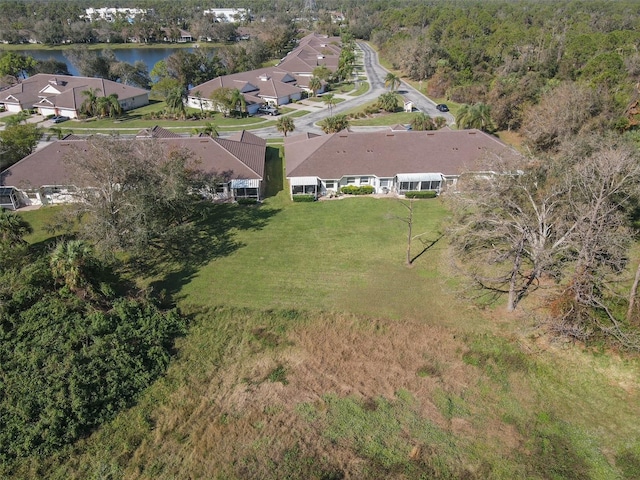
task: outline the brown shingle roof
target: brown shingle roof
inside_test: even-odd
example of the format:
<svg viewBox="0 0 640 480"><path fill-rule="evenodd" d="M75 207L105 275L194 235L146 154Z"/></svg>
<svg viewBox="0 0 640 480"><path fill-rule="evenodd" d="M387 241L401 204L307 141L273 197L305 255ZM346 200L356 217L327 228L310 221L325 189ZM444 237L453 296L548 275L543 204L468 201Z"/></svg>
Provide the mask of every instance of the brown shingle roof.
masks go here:
<svg viewBox="0 0 640 480"><path fill-rule="evenodd" d="M228 139L233 140L240 142L254 144L262 146L266 146L266 139L260 137L246 130L242 130L242 131L234 133L234 134L228 137Z"/></svg>
<svg viewBox="0 0 640 480"><path fill-rule="evenodd" d="M189 149L199 163L199 168L210 173L232 172L232 178L253 179L263 179L266 142L261 145L251 133L241 141L229 139L213 139L209 137L162 137L156 139L171 147ZM46 185L73 185L75 181L71 178L64 159L78 149L82 149L88 139L67 138L53 143L26 157L0 174L0 186L12 186L23 189L37 188ZM138 141L123 138L121 141Z"/></svg>
<svg viewBox="0 0 640 480"><path fill-rule="evenodd" d="M141 138L179 138L182 136L178 134L169 130L156 125L150 129L149 128L143 129L135 136Z"/></svg>
<svg viewBox="0 0 640 480"><path fill-rule="evenodd" d="M452 130L394 132L388 130L363 133L356 133L345 131L325 136L308 139L293 137L285 138L286 177L315 176L326 179L337 179L349 175L372 175L389 178L401 173L441 173L445 175L459 175L467 169L472 169L475 163L487 154L517 156L516 152L489 135L477 130L450 131Z"/></svg>
<svg viewBox="0 0 640 480"><path fill-rule="evenodd" d="M275 67L270 67L218 77L202 84L193 87L189 92L189 96L193 97L199 91L202 98L210 98L212 93L221 87L240 88L247 98L249 94L253 103L262 103L254 101L259 97L281 97L301 92L300 88L293 86L299 84L295 74L300 73L310 75L314 68L320 65L325 65L334 72L337 68L339 56L341 51L341 41L339 37L329 37L313 33L300 40L297 47L293 50ZM243 90L237 82L249 83L259 89L259 91ZM270 77L268 81L259 80L264 75ZM306 86L308 81L303 79L299 85Z"/></svg>
<svg viewBox="0 0 640 480"><path fill-rule="evenodd" d="M301 92L301 90L293 85L298 80L288 72L276 67L266 67L261 69L243 72L218 77L194 87L189 92L189 96L195 97L196 92L199 92L202 98L211 98L212 93L216 90L222 87L234 89L239 89L245 94L245 98L258 99L260 103L264 102L258 97L264 95L271 97L279 95L282 96Z"/></svg>
<svg viewBox="0 0 640 480"><path fill-rule="evenodd" d="M99 78L82 77L48 74L36 74L26 79L19 84L3 91L0 95L0 103L20 104L24 108L30 108L46 98L42 105L51 105L67 109L77 109L85 99L81 92L90 88L98 89L97 96L106 96L117 93L119 101L148 93L148 91L135 87ZM7 98L10 96L16 97L17 101Z"/></svg>

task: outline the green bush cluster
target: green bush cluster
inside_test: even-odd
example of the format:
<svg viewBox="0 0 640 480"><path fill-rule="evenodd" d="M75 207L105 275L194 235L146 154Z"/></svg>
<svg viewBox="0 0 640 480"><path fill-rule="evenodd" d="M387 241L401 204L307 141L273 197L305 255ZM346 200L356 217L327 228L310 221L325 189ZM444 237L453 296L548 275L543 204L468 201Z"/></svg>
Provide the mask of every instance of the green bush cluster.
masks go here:
<svg viewBox="0 0 640 480"><path fill-rule="evenodd" d="M296 194L298 195L293 195L293 201L296 202L312 202L316 200L315 196L311 194Z"/></svg>
<svg viewBox="0 0 640 480"><path fill-rule="evenodd" d="M405 197L408 198L424 199L427 198L434 198L438 195L436 191L409 191L405 193Z"/></svg>
<svg viewBox="0 0 640 480"><path fill-rule="evenodd" d="M160 111L148 113L142 116L142 120L183 120L181 119L190 120L196 120L209 119L214 118L216 112L212 111L194 112L185 115L171 111L171 110L166 108Z"/></svg>
<svg viewBox="0 0 640 480"><path fill-rule="evenodd" d="M46 254L21 268L4 272L0 277L3 284L8 285L10 279L17 280L11 289L5 289L0 315L0 417L3 425L0 431L0 463L15 457L51 454L66 444L72 443L132 404L140 392L166 371L172 351L174 338L186 331L185 320L174 311L163 312L147 300L127 297L113 298L113 292L121 290L122 285L105 286L102 281L99 289L85 283L82 289L71 290L68 277L63 285L52 276L48 258ZM102 279L107 275L95 269L91 273Z"/></svg>
<svg viewBox="0 0 640 480"><path fill-rule="evenodd" d="M374 190L373 186L368 185L356 186L352 185L348 185L341 188L341 192L345 194L356 195L364 195L373 194Z"/></svg>
<svg viewBox="0 0 640 480"><path fill-rule="evenodd" d="M239 198L236 200L239 205L254 205L258 203L259 202L255 199L251 198Z"/></svg>

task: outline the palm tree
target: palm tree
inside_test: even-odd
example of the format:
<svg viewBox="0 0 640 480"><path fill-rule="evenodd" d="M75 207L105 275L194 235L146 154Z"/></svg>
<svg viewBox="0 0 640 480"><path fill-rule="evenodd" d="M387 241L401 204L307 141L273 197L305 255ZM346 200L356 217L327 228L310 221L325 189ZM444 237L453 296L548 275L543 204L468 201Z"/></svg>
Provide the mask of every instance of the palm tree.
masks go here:
<svg viewBox="0 0 640 480"><path fill-rule="evenodd" d="M479 129L486 132L493 132L495 129L494 125L491 119L490 106L483 103L476 103L478 104L471 105L465 104L459 109L456 121L459 128L466 129Z"/></svg>
<svg viewBox="0 0 640 480"><path fill-rule="evenodd" d="M0 209L0 244L9 247L13 247L26 244L26 243L23 237L32 232L32 228L30 224L22 218L22 216L8 210Z"/></svg>
<svg viewBox="0 0 640 480"><path fill-rule="evenodd" d="M50 263L53 276L57 280L62 282L72 291L76 291L88 285L88 280L90 271L96 262L93 252L90 246L81 240L70 240L59 243L51 254Z"/></svg>
<svg viewBox="0 0 640 480"><path fill-rule="evenodd" d="M109 111L109 102L107 98L108 97L98 97L96 100L96 104L94 113L99 117L104 117L108 115Z"/></svg>
<svg viewBox="0 0 640 480"><path fill-rule="evenodd" d="M215 124L214 124L210 122L206 123L204 127L194 129L194 133L200 135L204 135L212 137L218 137L219 133Z"/></svg>
<svg viewBox="0 0 640 480"><path fill-rule="evenodd" d="M379 108L387 112L391 113L395 112L398 108L398 96L395 92L391 91L380 95L377 101Z"/></svg>
<svg viewBox="0 0 640 480"><path fill-rule="evenodd" d="M276 122L276 128L279 132L283 133L284 137L287 137L287 133L295 131L295 126L294 122L292 118L287 116L281 116Z"/></svg>
<svg viewBox="0 0 640 480"><path fill-rule="evenodd" d="M331 76L331 70L325 65L321 65L316 67L315 67L312 72L313 76L325 81L328 81Z"/></svg>
<svg viewBox="0 0 640 480"><path fill-rule="evenodd" d="M60 127L51 127L48 129L49 133L46 138L47 142L48 141L55 136L58 140L63 139L65 135L73 133L71 130L64 130Z"/></svg>
<svg viewBox="0 0 640 480"><path fill-rule="evenodd" d="M229 101L232 109L243 113L246 111L246 101L243 94L240 90L236 88L230 92L230 97Z"/></svg>
<svg viewBox="0 0 640 480"><path fill-rule="evenodd" d="M345 114L341 115L337 115L328 117L318 123L324 133L335 133L345 129L349 128L349 122Z"/></svg>
<svg viewBox="0 0 640 480"><path fill-rule="evenodd" d="M327 105L329 112L329 116L333 115L332 114L332 108L337 104L337 100L335 99L334 94L329 93L322 95L322 98L323 102Z"/></svg>
<svg viewBox="0 0 640 480"><path fill-rule="evenodd" d="M185 114L184 97L184 91L182 87L176 87L169 91L166 98L166 104L170 111L182 114L183 115Z"/></svg>
<svg viewBox="0 0 640 480"><path fill-rule="evenodd" d="M312 96L316 96L317 92L322 89L322 82L320 78L314 76L310 79L309 84L309 88L312 92Z"/></svg>
<svg viewBox="0 0 640 480"><path fill-rule="evenodd" d="M97 106L98 94L102 91L98 88L88 88L80 93L86 98L81 105L80 110L84 113L89 116L93 116L96 114Z"/></svg>
<svg viewBox="0 0 640 480"><path fill-rule="evenodd" d="M122 113L122 108L119 102L117 94L110 94L110 95L96 98L96 102L95 113L101 117L109 116L110 117L114 117Z"/></svg>
<svg viewBox="0 0 640 480"><path fill-rule="evenodd" d="M447 120L446 118L441 116L438 116L432 119L435 127L435 129L439 129L443 127L447 124Z"/></svg>
<svg viewBox="0 0 640 480"><path fill-rule="evenodd" d="M429 116L422 112L420 112L415 115L411 121L411 125L412 129L418 131L431 130L435 129L435 125L430 116ZM438 118L443 118L442 116Z"/></svg>
<svg viewBox="0 0 640 480"><path fill-rule="evenodd" d="M390 72L386 75L384 83L386 88L387 86L391 91L395 91L400 86L401 82L400 78L396 75Z"/></svg>
<svg viewBox="0 0 640 480"><path fill-rule="evenodd" d="M356 58L354 48L344 45L339 58L338 67L336 73L339 78L346 80L350 78L352 74Z"/></svg>
<svg viewBox="0 0 640 480"><path fill-rule="evenodd" d="M105 97L108 103L108 114L110 117L114 117L122 113L122 107L118 99L118 95L114 93L109 95Z"/></svg>

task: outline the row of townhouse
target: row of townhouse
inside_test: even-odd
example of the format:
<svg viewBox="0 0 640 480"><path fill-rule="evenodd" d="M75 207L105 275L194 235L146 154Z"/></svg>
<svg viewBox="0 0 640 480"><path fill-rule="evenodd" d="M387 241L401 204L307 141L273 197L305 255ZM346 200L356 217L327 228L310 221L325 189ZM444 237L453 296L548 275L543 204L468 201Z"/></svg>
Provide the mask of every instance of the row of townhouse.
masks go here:
<svg viewBox="0 0 640 480"><path fill-rule="evenodd" d="M238 89L243 94L247 108L247 113L255 114L262 105L280 106L301 99L305 92L310 92L309 82L313 75L314 68L323 65L333 72L337 69L341 48L341 41L339 37L329 37L313 33L300 40L296 48L292 51L275 66L263 68L256 70L221 76L199 85L194 86L188 93L187 105L194 108L200 108L214 110L219 108L210 99L213 93L220 88Z"/></svg>
<svg viewBox="0 0 640 480"><path fill-rule="evenodd" d="M447 128L437 131L378 131L365 133L345 131L327 135L303 134L285 138L286 175L290 195L309 194L319 197L336 193L345 185L370 185L375 193L405 194L410 191L432 190L439 193L454 186L458 178L466 172L486 172L486 164L497 158L506 159L519 157L518 153L480 130L454 131ZM240 198L264 199L265 176L266 140L244 131L227 138L185 137L159 127L140 131L135 139L122 139L122 141L156 141L164 143L167 149L186 148L190 150L202 171L219 174L225 172L223 179L209 198L222 201L234 201ZM73 191L91 185L78 185L64 160L84 146L88 139L70 135L28 156L0 174L0 207L14 209L29 205L46 205L73 201ZM273 182L281 183L282 179L271 178Z"/></svg>

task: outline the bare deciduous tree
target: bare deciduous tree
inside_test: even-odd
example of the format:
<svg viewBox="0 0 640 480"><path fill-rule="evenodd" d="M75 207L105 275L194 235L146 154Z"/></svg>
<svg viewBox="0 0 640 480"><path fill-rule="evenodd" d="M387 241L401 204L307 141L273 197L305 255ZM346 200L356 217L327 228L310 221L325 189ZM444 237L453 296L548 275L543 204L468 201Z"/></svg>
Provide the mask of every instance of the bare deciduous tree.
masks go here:
<svg viewBox="0 0 640 480"><path fill-rule="evenodd" d="M561 183L556 182L552 172L542 168L524 165L496 159L492 167L495 171L485 175L471 176L463 182L460 194L454 197L456 221L449 232L454 246L467 267L466 271L478 286L498 296L508 295L507 310L512 312L531 289L536 287L543 272L551 275L556 260L566 246L570 229L558 228L561 222L564 187Z"/></svg>
<svg viewBox="0 0 640 480"><path fill-rule="evenodd" d="M614 338L624 347L640 349L640 336L630 332L624 325L625 318L619 307L627 295L631 305L635 299L638 280L627 294L621 295L620 284L627 266L632 235L627 212L640 190L640 164L637 152L617 139L585 139L575 139L554 158L519 166L499 161L493 162L493 172L472 177L461 183L460 192L454 199L455 222L450 231L452 243L465 270L478 286L496 296L508 295L507 310L513 311L523 297L544 277L554 280L551 326L555 331L581 339L585 339L598 332Z"/></svg>
<svg viewBox="0 0 640 480"><path fill-rule="evenodd" d="M407 225L407 241L405 262L407 266L411 266L415 261L417 259L436 244L444 235L440 234L435 239L431 240L423 238L427 233L433 233L430 231L414 235L413 231L414 227L414 213L415 199L411 198L406 200L400 200L399 202L406 210L406 216L395 215L394 218L398 219ZM412 250L412 246L415 240L419 240L422 246L422 250L413 256Z"/></svg>
<svg viewBox="0 0 640 480"><path fill-rule="evenodd" d="M585 129L589 122L601 109L599 97L596 92L588 87L570 82L566 82L544 94L537 105L533 106L526 111L522 124L522 131L526 138L529 145L535 150L548 150L558 147L567 136L572 136Z"/></svg>
<svg viewBox="0 0 640 480"><path fill-rule="evenodd" d="M565 290L559 298L556 327L581 338L588 336L595 331L600 331L615 338L624 346L638 348L640 337L627 332L622 325L623 315L614 311L612 304L623 300L616 288L628 263L628 254L633 236L626 211L632 199L637 198L640 185L640 164L637 152L629 146L620 143L615 139L589 141L584 144L585 155L575 156L575 147L565 159L567 163L574 162L570 171L570 193L567 197L566 218L575 225L570 242L571 250L567 258ZM629 297L633 299L636 293L632 287Z"/></svg>

